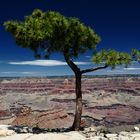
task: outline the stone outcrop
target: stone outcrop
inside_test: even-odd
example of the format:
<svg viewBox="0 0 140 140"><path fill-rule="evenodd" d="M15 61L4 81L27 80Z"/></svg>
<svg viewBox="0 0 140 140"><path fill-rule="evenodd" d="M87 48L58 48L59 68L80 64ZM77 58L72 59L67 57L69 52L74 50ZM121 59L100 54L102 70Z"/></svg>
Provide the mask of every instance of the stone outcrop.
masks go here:
<svg viewBox="0 0 140 140"><path fill-rule="evenodd" d="M96 127L92 126L94 127L85 128L84 131L80 132L87 138L85 139L92 140L140 140L140 131L128 131L130 132L123 131L116 133L110 133L107 128L102 128L104 127L100 128Z"/></svg>
<svg viewBox="0 0 140 140"><path fill-rule="evenodd" d="M13 130L9 130L8 127L10 126L4 125L0 125L0 137L5 136L10 136L15 134L17 133Z"/></svg>
<svg viewBox="0 0 140 140"><path fill-rule="evenodd" d="M139 108L132 106L117 104L113 104L115 105L105 106L100 106L90 107L86 109L90 111L88 112L94 113L92 114L96 113L101 115L105 117L104 118L103 120L105 125L109 126L110 125L114 126L124 124L132 124L139 123L140 119L140 108ZM131 116L130 114L131 111Z"/></svg>
<svg viewBox="0 0 140 140"><path fill-rule="evenodd" d="M20 110L22 111L17 114L17 118L12 122L12 125L21 125L33 127L46 128L55 128L70 127L72 123L72 119L64 110L60 109L52 109L45 111L31 111L31 109L27 107L25 107Z"/></svg>
<svg viewBox="0 0 140 140"><path fill-rule="evenodd" d="M0 136L10 136L15 134L16 133L12 130L0 130Z"/></svg>
<svg viewBox="0 0 140 140"><path fill-rule="evenodd" d="M37 134L34 132L34 128L28 127L20 127L14 126L0 125L0 136L2 140L11 140L9 139L18 140L26 140L24 139L33 140L41 140L45 139L54 140L91 140L140 140L140 131L138 131L138 126L137 128L135 125L133 132L132 130L128 132L129 131L123 131L115 133L110 133L107 128L103 127L97 127L93 126L86 128L82 131L63 131L63 133L61 133L61 129L55 129L55 133L53 133L48 129L45 131L41 131L45 129L39 129ZM17 134L16 132L20 133L21 134ZM16 131L18 129L21 131ZM137 130L135 130L136 128ZM25 134L22 134L23 133ZM7 136L9 137L6 137Z"/></svg>

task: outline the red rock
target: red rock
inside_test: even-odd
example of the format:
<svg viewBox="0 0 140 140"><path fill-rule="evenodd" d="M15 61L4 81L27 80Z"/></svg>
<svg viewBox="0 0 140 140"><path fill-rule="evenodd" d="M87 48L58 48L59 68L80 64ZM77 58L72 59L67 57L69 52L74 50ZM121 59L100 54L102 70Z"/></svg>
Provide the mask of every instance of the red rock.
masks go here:
<svg viewBox="0 0 140 140"><path fill-rule="evenodd" d="M27 106L22 106L24 107L20 108L19 113L18 111L17 116L29 116L27 115L31 114L31 108Z"/></svg>
<svg viewBox="0 0 140 140"><path fill-rule="evenodd" d="M6 117L11 116L11 113L9 111L5 110L0 110L0 119Z"/></svg>
<svg viewBox="0 0 140 140"><path fill-rule="evenodd" d="M72 123L72 119L64 110L60 109L51 109L49 110L41 112L43 111L32 111L29 113L25 115L25 114L20 113L20 115L18 115L16 119L12 122L12 125L22 125L34 127L38 127L37 126L41 128L55 128L70 127Z"/></svg>

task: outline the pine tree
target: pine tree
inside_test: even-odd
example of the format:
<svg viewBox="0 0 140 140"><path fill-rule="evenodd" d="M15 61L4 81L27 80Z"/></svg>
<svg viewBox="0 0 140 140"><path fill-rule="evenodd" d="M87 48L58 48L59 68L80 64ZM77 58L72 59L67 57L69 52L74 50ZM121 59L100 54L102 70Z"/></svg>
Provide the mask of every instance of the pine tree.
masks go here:
<svg viewBox="0 0 140 140"><path fill-rule="evenodd" d="M78 19L79 18L66 17L55 11L44 12L39 9L35 9L31 15L25 17L23 21L6 21L4 24L6 30L13 34L17 44L18 45L25 48L29 48L34 51L37 58L44 57L48 59L52 53L61 53L64 57L65 61L72 70L74 72L75 78L76 103L76 108L74 121L72 126L72 130L80 130L80 125L82 110L82 100L81 81L82 75L86 73L91 72L109 67L114 69L116 65L123 65L127 66L131 60L131 56L126 53L116 51L111 49L106 51L104 50L94 53L92 61L97 64L103 64L96 67L82 70L75 64L73 60L79 57L79 55L84 53L88 50L95 51L97 45L101 39L91 27L87 26Z"/></svg>

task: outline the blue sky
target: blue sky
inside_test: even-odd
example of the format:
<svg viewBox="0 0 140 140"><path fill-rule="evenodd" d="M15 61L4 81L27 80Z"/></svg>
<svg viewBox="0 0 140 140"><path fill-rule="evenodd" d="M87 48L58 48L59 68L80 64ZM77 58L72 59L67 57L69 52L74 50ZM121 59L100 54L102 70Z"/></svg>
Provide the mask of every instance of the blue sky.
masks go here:
<svg viewBox="0 0 140 140"><path fill-rule="evenodd" d="M27 49L22 48L16 45L15 41L11 34L5 31L3 26L3 22L9 20L23 20L23 17L32 13L33 9L38 8L42 9L44 11L51 10L55 10L66 16L78 17L79 19L87 25L92 27L101 37L102 41L97 47L97 51L103 48L111 48L115 49L119 51L123 51L130 52L131 48L135 48L139 49L140 47L140 1L138 0L91 0L11 0L2 0L0 6L0 76L36 76L59 75L70 75L73 73L65 63L62 54L53 54L50 59L50 61L46 60L35 60L33 52ZM88 74L140 74L140 64L134 62L128 68L124 68L119 66L114 70L107 69ZM85 69L94 66L90 61L91 52L89 50L87 53L79 57L76 61L80 68Z"/></svg>

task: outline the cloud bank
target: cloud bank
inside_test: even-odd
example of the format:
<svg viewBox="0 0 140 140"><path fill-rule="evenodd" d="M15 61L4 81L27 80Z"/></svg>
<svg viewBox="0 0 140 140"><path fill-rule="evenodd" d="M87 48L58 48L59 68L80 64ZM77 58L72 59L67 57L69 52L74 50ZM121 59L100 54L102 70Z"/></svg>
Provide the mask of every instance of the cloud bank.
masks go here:
<svg viewBox="0 0 140 140"><path fill-rule="evenodd" d="M35 60L33 61L26 61L14 62L10 62L7 64L18 65L27 65L42 66L62 66L67 65L67 63L62 61L54 60ZM90 64L88 62L73 62L77 65L83 65Z"/></svg>
<svg viewBox="0 0 140 140"><path fill-rule="evenodd" d="M128 68L124 68L124 70L140 70L140 68L130 67Z"/></svg>
<svg viewBox="0 0 140 140"><path fill-rule="evenodd" d="M26 71L2 71L4 72L0 72L0 74L5 74L3 75L8 74L23 74L24 75L25 74L30 75L34 74L38 74L38 72L34 72Z"/></svg>

